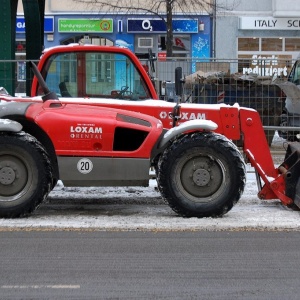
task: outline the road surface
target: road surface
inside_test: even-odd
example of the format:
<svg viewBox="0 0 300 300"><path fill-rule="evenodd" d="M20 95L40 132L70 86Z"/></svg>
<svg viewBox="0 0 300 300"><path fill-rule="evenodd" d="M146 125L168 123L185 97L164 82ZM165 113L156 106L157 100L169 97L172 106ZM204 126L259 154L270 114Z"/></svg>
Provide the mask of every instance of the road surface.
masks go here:
<svg viewBox="0 0 300 300"><path fill-rule="evenodd" d="M299 289L300 267L299 257L300 235L296 232L148 232L144 232L42 231L20 231L0 232L0 299L161 299L215 299L270 299L277 300L288 299L299 299Z"/></svg>

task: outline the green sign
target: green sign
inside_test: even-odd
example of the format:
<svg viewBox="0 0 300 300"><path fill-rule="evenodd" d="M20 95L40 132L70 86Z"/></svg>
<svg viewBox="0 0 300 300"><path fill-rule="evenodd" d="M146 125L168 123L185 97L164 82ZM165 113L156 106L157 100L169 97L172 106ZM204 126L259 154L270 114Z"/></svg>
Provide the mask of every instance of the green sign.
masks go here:
<svg viewBox="0 0 300 300"><path fill-rule="evenodd" d="M87 32L88 33L92 32L111 33L113 32L113 20L111 19L59 19L58 22L58 31L62 33L65 32L78 32L83 33Z"/></svg>

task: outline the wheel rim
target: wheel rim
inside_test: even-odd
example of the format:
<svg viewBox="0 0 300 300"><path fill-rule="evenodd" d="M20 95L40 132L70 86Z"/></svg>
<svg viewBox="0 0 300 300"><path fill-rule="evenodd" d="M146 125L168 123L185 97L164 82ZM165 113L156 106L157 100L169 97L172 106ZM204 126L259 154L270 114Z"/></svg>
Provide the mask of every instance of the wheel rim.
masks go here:
<svg viewBox="0 0 300 300"><path fill-rule="evenodd" d="M27 192L30 188L33 176L31 171L25 159L19 156L8 154L0 155L0 201L13 201L19 198Z"/></svg>
<svg viewBox="0 0 300 300"><path fill-rule="evenodd" d="M185 197L194 202L209 202L215 199L218 195L222 194L227 187L225 178L226 170L221 160L215 158L209 155L196 153L198 154L196 155L185 156L179 163L175 172L176 176L175 177L176 183L180 191Z"/></svg>

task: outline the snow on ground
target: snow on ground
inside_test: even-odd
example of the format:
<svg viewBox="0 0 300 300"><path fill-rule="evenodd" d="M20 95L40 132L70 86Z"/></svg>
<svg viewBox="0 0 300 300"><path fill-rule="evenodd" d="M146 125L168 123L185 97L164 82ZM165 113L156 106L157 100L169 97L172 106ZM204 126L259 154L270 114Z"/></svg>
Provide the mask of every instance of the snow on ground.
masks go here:
<svg viewBox="0 0 300 300"><path fill-rule="evenodd" d="M198 230L216 231L221 230L300 230L300 212L282 206L279 200L265 201L259 200L257 196L257 188L255 176L252 169L248 166L247 181L245 191L238 204L222 218L182 218L177 216L161 198L156 188L156 180L150 180L150 187L136 187L112 188L114 187L66 188L59 183L50 194L46 202L28 218L12 219L0 219L0 230L109 230L134 230L169 231L181 230L185 231Z"/></svg>
<svg viewBox="0 0 300 300"><path fill-rule="evenodd" d="M148 188L127 188L68 188L58 185L50 194L47 201L33 214L29 218L13 219L0 219L0 230L48 230L52 229L59 230L138 230L165 231L184 230L188 231L195 230L205 230L209 231L222 230L300 230L300 212L291 210L281 205L279 201L262 201L256 196L257 192L256 181L253 173L249 173L245 191L239 203L222 218L180 218L164 203L155 187L157 183L152 179Z"/></svg>

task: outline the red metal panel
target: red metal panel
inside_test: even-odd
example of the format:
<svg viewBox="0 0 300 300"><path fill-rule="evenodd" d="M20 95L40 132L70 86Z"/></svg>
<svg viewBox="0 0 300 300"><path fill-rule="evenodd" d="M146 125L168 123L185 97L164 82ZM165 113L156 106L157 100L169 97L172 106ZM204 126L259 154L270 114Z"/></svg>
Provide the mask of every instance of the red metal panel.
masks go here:
<svg viewBox="0 0 300 300"><path fill-rule="evenodd" d="M240 114L241 130L244 136L244 151L248 153L253 159L253 160L265 174L265 176L276 178L279 170L275 169L273 161L263 128L260 117L257 111L250 109L244 108L240 108Z"/></svg>
<svg viewBox="0 0 300 300"><path fill-rule="evenodd" d="M123 110L112 110L108 108L85 106L70 104L65 104L58 106L56 101L47 101L44 103L37 103L30 106L27 111L26 117L36 123L40 128L44 130L52 141L54 145L57 155L70 156L90 156L150 158L152 150L163 130L161 123L154 118L150 116ZM134 151L114 151L113 146L115 130L116 127L130 128L149 132L142 146L138 149ZM135 118L147 121L150 126L129 122L117 117L118 113Z"/></svg>

